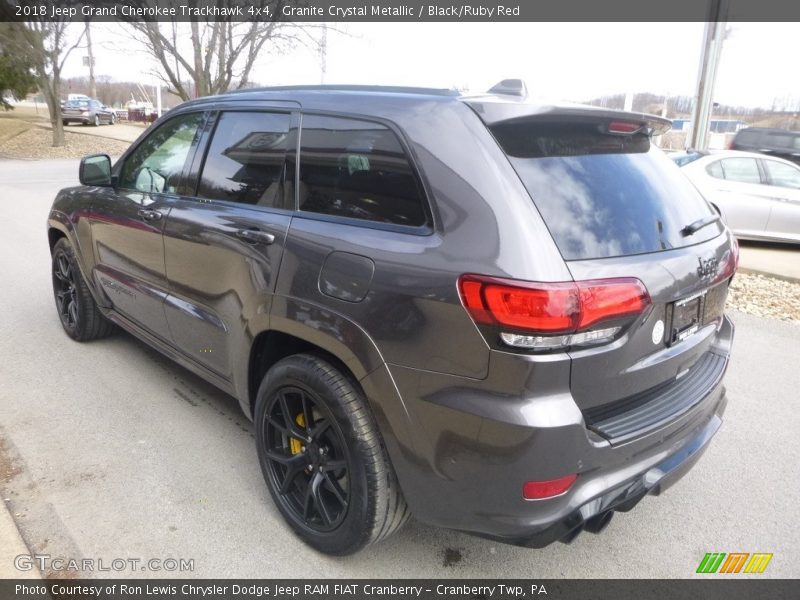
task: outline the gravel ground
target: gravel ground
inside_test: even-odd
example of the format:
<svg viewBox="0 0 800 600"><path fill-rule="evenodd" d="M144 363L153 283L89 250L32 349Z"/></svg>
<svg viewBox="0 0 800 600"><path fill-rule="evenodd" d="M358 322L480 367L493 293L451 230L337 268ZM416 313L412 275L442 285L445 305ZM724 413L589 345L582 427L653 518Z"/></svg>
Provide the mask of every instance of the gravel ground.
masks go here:
<svg viewBox="0 0 800 600"><path fill-rule="evenodd" d="M757 316L775 318L792 322L800 322L800 284L756 274L747 274L739 273L734 277L730 290L728 301L729 308Z"/></svg>
<svg viewBox="0 0 800 600"><path fill-rule="evenodd" d="M129 144L125 142L72 132L67 128L65 132L66 145L62 147L52 147L52 131L37 126L33 126L27 130L0 141L0 157L6 158L29 159L46 159L79 158L87 154L104 153L114 156L118 156L126 150Z"/></svg>

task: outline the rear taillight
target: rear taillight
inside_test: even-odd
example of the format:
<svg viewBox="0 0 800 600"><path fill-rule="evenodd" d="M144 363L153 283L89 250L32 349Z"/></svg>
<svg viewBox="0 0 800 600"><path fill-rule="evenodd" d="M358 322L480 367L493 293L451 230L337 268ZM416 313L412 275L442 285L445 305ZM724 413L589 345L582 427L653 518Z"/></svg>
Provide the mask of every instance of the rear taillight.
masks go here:
<svg viewBox="0 0 800 600"><path fill-rule="evenodd" d="M739 246L738 242L735 238L731 238L731 246L724 254L722 259L719 263L716 274L712 283L717 283L729 279L734 275L738 268L739 260Z"/></svg>
<svg viewBox="0 0 800 600"><path fill-rule="evenodd" d="M524 282L470 274L459 277L459 288L463 305L477 324L500 328L500 338L506 345L532 349L552 349L575 345L595 344L612 339L622 328L621 319L639 314L650 304L649 294L640 280L633 278L605 279L571 282L545 283ZM612 326L597 327L604 323Z"/></svg>

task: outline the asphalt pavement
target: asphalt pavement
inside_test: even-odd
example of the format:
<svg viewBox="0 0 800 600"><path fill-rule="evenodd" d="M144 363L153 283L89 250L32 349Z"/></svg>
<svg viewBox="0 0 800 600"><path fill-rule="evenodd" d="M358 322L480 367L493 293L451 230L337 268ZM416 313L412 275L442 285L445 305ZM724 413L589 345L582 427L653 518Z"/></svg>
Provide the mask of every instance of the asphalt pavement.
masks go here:
<svg viewBox="0 0 800 600"><path fill-rule="evenodd" d="M692 577L705 552L766 552L775 554L763 577L800 577L800 532L797 503L800 493L800 412L797 401L800 388L800 326L735 313L736 347L727 378L729 402L725 423L695 469L662 496L645 498L632 512L617 515L602 535L582 534L570 545L556 544L541 550L517 548L412 522L398 535L354 557L324 557L300 543L283 523L269 497L257 463L252 427L232 399L121 331L107 340L84 344L73 343L61 330L52 298L45 221L52 198L60 187L77 183L77 161L0 161L0 195L5 215L0 244L0 491L30 551L55 557L101 560L107 568L113 559L192 559L193 571L88 571L83 575L231 577L553 577Z"/></svg>

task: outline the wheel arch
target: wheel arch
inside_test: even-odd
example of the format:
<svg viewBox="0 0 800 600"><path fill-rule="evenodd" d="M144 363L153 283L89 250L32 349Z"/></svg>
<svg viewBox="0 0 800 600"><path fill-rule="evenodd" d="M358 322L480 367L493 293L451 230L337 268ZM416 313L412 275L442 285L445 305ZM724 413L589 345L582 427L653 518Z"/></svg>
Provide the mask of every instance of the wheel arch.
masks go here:
<svg viewBox="0 0 800 600"><path fill-rule="evenodd" d="M359 378L350 366L328 349L302 337L279 330L269 329L258 334L252 344L248 363L247 382L247 397L249 416L253 417L257 393L262 380L271 367L284 358L298 354L311 354L329 362L344 375L349 378L358 389L364 391L359 382Z"/></svg>

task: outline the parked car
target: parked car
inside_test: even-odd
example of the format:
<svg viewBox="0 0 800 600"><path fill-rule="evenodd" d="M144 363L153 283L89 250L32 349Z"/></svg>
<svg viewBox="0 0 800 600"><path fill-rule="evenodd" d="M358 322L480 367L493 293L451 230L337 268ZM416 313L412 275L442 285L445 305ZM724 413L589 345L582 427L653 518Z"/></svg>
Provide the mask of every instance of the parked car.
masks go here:
<svg viewBox="0 0 800 600"><path fill-rule="evenodd" d="M708 151L701 151L692 149L688 149L684 151L668 152L668 157L676 164L681 167L703 157L708 155Z"/></svg>
<svg viewBox="0 0 800 600"><path fill-rule="evenodd" d="M735 136L730 145L729 149L762 153L771 155L800 163L800 132L782 129L753 127L740 130Z"/></svg>
<svg viewBox="0 0 800 600"><path fill-rule="evenodd" d="M795 243L800 242L800 167L789 161L760 154L731 151L723 151L704 156L682 167L683 171L705 197L721 215L724 221L738 238L752 240L765 240Z"/></svg>
<svg viewBox="0 0 800 600"><path fill-rule="evenodd" d="M65 126L71 123L76 122L85 125L91 124L97 126L104 124L112 125L116 123L116 115L114 111L97 100L80 100L69 100L62 106L62 121Z"/></svg>
<svg viewBox="0 0 800 600"><path fill-rule="evenodd" d="M604 529L615 511L628 511L647 494L658 494L692 468L719 427L726 404L723 382L734 330L723 309L738 257L735 239L677 167L650 140L669 126L659 117L578 106L542 106L505 93L466 97L442 90L324 86L250 90L187 102L158 120L113 166L106 155L87 156L80 164L80 185L59 191L47 221L56 308L65 333L79 342L105 336L117 325L237 398L254 425L261 469L274 502L290 527L308 544L328 554L349 554L396 531L412 514L422 522L535 548Z"/></svg>

